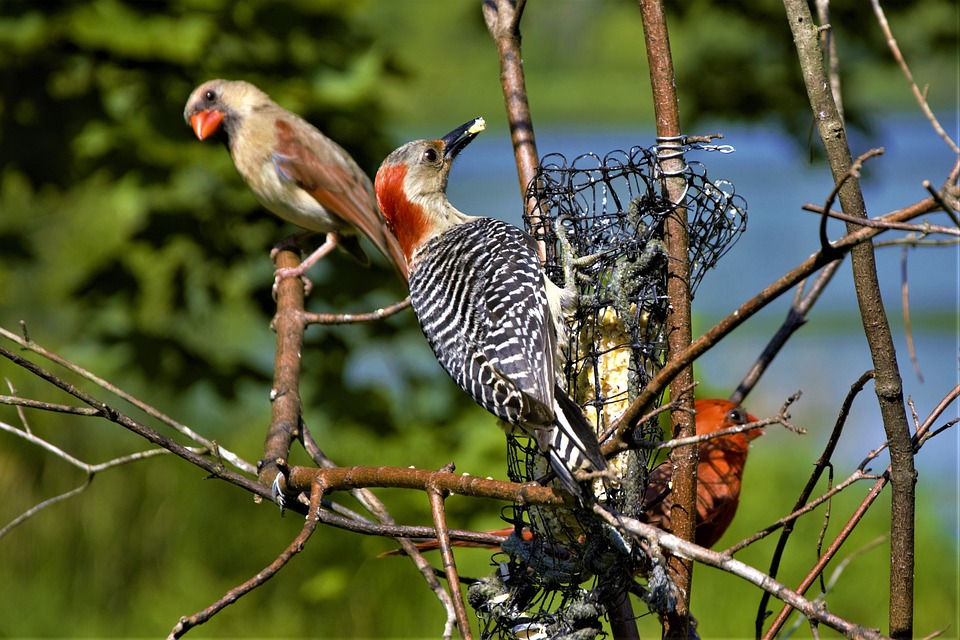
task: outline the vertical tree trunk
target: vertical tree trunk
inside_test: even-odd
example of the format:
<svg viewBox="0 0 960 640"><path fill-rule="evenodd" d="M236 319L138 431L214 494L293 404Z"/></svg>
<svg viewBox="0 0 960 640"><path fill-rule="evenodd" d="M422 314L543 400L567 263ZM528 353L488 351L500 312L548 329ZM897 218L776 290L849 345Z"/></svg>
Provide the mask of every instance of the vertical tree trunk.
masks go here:
<svg viewBox="0 0 960 640"><path fill-rule="evenodd" d="M876 373L875 388L888 441L891 461L891 489L892 493L889 624L891 638L908 638L912 636L913 604L915 473L912 441L903 399L902 385L890 329L880 291L872 242L867 242L854 247L851 253L854 281L862 322ZM843 122L831 93L818 36L819 32L805 0L784 0L787 15L796 46L810 103L835 181L839 183L848 175L852 162ZM838 197L844 214L866 218L866 210L858 180L853 175L839 190ZM856 230L859 225L847 223L848 231Z"/></svg>
<svg viewBox="0 0 960 640"><path fill-rule="evenodd" d="M667 262L667 291L670 301L667 320L667 361L688 349L692 339L690 312L690 273L688 245L687 210L681 200L686 191L686 178L679 174L685 166L683 156L661 159L660 167L667 174L666 185L669 200L678 205L666 220L664 241L670 258ZM658 139L679 137L681 130L668 31L661 0L638 0L641 11L654 105ZM692 445L674 449L670 456L673 473L672 491L674 502L671 515L672 533L691 542L694 538L696 507L696 474L698 462L697 446ZM692 561L674 556L670 560L671 573L675 580L679 596L676 611L664 617L664 637L687 639L690 620L689 602L693 567ZM670 382L671 400L681 400L681 407L693 408L693 395L683 392L693 385L693 366L687 366ZM695 435L694 414L684 411L672 411L673 437L689 437Z"/></svg>

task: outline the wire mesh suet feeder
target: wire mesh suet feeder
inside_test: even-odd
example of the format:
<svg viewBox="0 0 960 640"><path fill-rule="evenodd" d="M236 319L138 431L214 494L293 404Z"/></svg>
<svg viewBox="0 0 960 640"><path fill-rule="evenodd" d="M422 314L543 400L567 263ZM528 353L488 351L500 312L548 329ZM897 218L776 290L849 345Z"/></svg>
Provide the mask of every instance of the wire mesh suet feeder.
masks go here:
<svg viewBox="0 0 960 640"><path fill-rule="evenodd" d="M547 275L562 288L567 277L574 277L578 298L577 310L569 317L561 384L580 405L600 434L608 428L665 363L664 324L669 303L666 291L667 253L663 240L664 221L670 213L687 211L692 295L707 269L715 265L746 228L746 204L728 181L709 182L703 164L687 163L679 174L686 178L686 189L677 207L669 201L658 156L683 156L694 149L730 152L733 148L688 144L682 139L659 139L659 146L581 155L570 162L560 154L545 155L526 195L536 205L523 217L528 232L545 247ZM514 506L503 515L518 528L494 557L498 570L470 588L470 600L478 614L484 638L593 638L600 634L604 605L639 589L653 611L672 608L672 587L657 552L645 553L627 544L614 530L597 520L590 511ZM595 482L596 498L620 514L642 518L650 461L643 449L625 452L610 462L620 486ZM513 482L529 482L543 477L549 467L537 447L524 438L508 438L508 473ZM655 419L635 431L636 439L657 440L662 435ZM571 272L565 260L590 256ZM646 585L634 586L636 572L642 568ZM531 536L518 535L526 528Z"/></svg>

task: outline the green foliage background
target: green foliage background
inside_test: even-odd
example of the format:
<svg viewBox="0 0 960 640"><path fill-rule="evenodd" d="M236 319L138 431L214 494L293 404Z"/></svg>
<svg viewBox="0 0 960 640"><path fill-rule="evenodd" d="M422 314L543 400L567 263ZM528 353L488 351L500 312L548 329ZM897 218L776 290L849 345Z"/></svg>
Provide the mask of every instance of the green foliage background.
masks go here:
<svg viewBox="0 0 960 640"><path fill-rule="evenodd" d="M334 137L372 174L406 129L436 133L474 113L503 114L495 51L483 25L478 2L183 0L136 2L98 0L74 3L0 2L0 326L12 331L24 320L33 339L119 385L254 462L267 424L273 351L270 246L292 230L260 210L221 147L197 143L182 119L183 104L192 87L211 77L247 78ZM98 474L87 491L38 515L0 540L0 636L164 636L180 616L195 612L272 561L302 523L169 457ZM461 470L502 477L503 441L486 414L456 390L432 359L410 313L373 325L309 329L305 350L303 392L306 421L329 454L340 463L439 466L453 459ZM375 559L390 543L325 528L282 574L199 630L199 636L432 637L441 627L441 611L409 562ZM802 138L809 121L780 4L766 0L746 3L671 2L671 33L684 117L691 125L710 117L765 119L785 124ZM631 1L529 1L524 23L525 67L536 121L651 122L638 11ZM909 108L907 92L886 89L900 80L877 34L860 28L867 9L838 7L834 25L855 48L845 58L851 119L878 104ZM83 481L80 472L39 449L4 434L0 439L0 522ZM956 55L955 5L948 1L889 3L888 12L920 82L935 81ZM363 311L390 303L405 293L384 263L363 270L339 254L313 270L313 310ZM31 428L83 460L97 462L140 449L143 443L115 427L95 421L28 411ZM695 608L707 637L750 633L753 618L712 598L713 588L753 601L757 593L739 581L699 571ZM930 550L945 543L919 527L918 628L933 630L957 592L926 587L952 579ZM774 486L796 486L805 470L787 465L755 475L731 539L766 523ZM865 623L883 626L884 576L859 573L854 564L835 610ZM451 519L458 527L498 527L498 507L451 499ZM425 500L386 492L388 503L401 522L428 522ZM0 370L23 396L66 400L4 361ZM462 574L488 573L487 553L463 554ZM770 547L757 546L742 557L763 566ZM880 506L864 538L886 527ZM4 407L0 420L17 425L16 411ZM798 572L811 558L796 559Z"/></svg>

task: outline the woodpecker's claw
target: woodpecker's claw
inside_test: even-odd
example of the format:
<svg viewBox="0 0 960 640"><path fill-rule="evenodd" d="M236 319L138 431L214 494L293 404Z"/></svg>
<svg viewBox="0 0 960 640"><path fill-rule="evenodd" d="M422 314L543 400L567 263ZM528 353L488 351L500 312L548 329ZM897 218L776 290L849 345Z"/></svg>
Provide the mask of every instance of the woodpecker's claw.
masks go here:
<svg viewBox="0 0 960 640"><path fill-rule="evenodd" d="M271 486L271 490L274 502L281 508L281 515L285 510L285 504L286 500L285 493L286 480L284 475L282 473L278 473L274 479Z"/></svg>
<svg viewBox="0 0 960 640"><path fill-rule="evenodd" d="M564 274L564 289L573 296L577 296L576 280L580 269L591 266L608 252L608 250L585 256L576 256L572 246L564 230L562 223L569 216L560 216L556 222L556 233L560 249L560 260Z"/></svg>

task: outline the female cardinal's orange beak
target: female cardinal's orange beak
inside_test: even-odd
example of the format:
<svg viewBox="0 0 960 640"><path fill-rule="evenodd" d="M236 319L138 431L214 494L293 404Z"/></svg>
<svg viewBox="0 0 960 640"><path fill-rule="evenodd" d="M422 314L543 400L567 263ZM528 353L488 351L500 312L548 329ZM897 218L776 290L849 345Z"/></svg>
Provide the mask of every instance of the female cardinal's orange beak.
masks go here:
<svg viewBox="0 0 960 640"><path fill-rule="evenodd" d="M218 129L224 117L222 112L215 110L207 110L196 113L190 117L190 123L198 139L202 141L215 133Z"/></svg>

